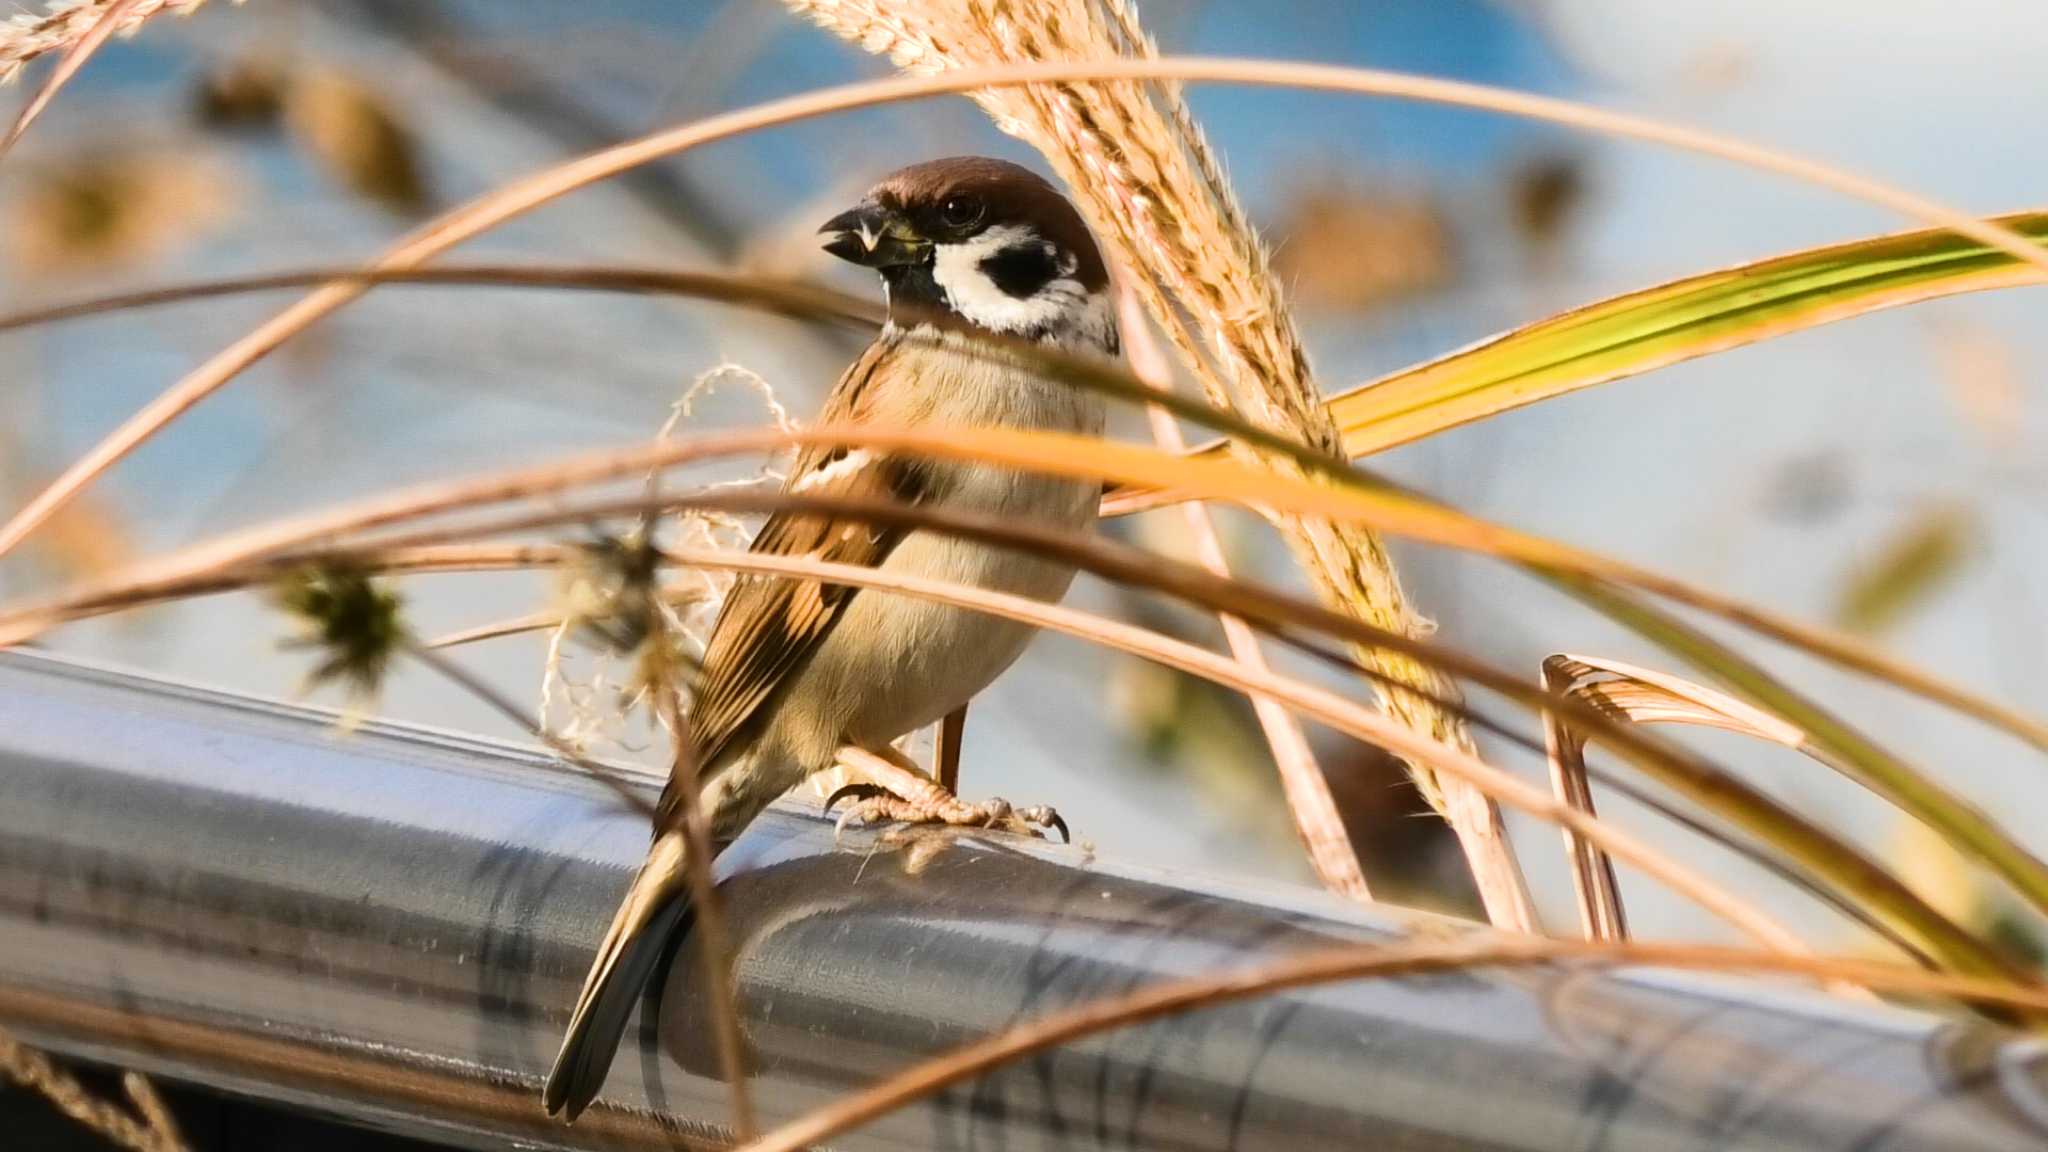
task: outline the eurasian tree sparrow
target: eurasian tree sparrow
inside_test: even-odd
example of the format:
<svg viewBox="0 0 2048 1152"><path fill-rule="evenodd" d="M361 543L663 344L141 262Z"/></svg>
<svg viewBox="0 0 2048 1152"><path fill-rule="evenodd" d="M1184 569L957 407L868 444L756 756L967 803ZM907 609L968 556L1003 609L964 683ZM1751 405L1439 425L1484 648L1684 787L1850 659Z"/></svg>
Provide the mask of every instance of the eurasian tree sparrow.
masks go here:
<svg viewBox="0 0 2048 1152"><path fill-rule="evenodd" d="M827 252L880 273L892 316L877 339L840 379L823 406L822 424L995 426L1097 434L1105 421L1100 399L967 345L977 331L1048 343L1070 352L1115 356L1119 340L1105 266L1081 216L1053 186L1024 167L988 158L952 158L914 165L884 179L855 207L824 224ZM735 839L765 806L852 746L900 764L891 742L960 708L1012 664L1033 635L1029 627L966 610L880 593L766 576L747 576L733 585L708 641L689 719L702 770L701 799L717 849ZM652 847L598 950L544 1092L545 1109L572 1120L599 1092L629 1017L686 905L685 841L675 780L660 802ZM800 453L784 491L927 503L1080 532L1096 521L1099 485L990 467L815 446ZM832 517L783 512L765 522L752 551L874 566L1054 601L1063 596L1075 573L1071 566L935 533L886 529Z"/></svg>

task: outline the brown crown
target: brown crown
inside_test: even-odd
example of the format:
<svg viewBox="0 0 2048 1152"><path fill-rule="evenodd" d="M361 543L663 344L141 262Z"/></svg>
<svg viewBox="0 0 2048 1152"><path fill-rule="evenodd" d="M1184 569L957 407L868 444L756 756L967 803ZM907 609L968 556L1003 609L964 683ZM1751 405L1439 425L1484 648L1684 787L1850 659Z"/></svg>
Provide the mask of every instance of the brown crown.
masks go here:
<svg viewBox="0 0 2048 1152"><path fill-rule="evenodd" d="M916 164L899 170L880 180L869 195L881 205L913 217L936 210L950 198L964 195L977 198L987 206L986 226L1013 224L1028 226L1078 260L1074 278L1090 292L1107 285L1106 269L1095 242L1080 214L1049 181L1021 165L988 157L950 157Z"/></svg>

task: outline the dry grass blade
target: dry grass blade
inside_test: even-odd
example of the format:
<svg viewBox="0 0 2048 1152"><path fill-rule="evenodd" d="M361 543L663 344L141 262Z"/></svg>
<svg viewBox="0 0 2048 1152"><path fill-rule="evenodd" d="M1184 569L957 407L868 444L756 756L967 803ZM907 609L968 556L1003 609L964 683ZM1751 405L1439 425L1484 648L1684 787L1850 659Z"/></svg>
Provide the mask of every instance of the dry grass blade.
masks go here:
<svg viewBox="0 0 2048 1152"><path fill-rule="evenodd" d="M109 296L0 316L0 331L132 307L144 307L218 295L318 284L333 280L379 283L467 284L686 295L755 307L800 319L869 324L879 321L880 311L867 301L811 286L715 272L580 265L464 265L400 270L314 269L209 281ZM1841 666L1921 696L2007 732L2048 753L2048 724L1896 659L1852 637L1809 625L1696 586L1681 593L1665 588L1664 594ZM1139 397L1143 384L1065 357L1005 346L992 352L1028 355L1047 371L1116 396ZM1124 514L1185 499L1150 486L1129 486L1105 499L1104 516ZM1156 398L1177 415L1248 438L1256 432L1247 425L1232 427L1226 414L1169 393ZM1935 235L1915 233L1922 243L1934 243Z"/></svg>
<svg viewBox="0 0 2048 1152"><path fill-rule="evenodd" d="M1964 972L2003 972L2000 958L1851 846L1697 756L1653 742L1576 700L1548 695L1510 673L1302 602L1096 538L1044 532L997 520L900 505L775 493L724 490L664 500L672 508L753 514L781 509L855 517L878 523L950 532L1052 556L1109 579L1168 592L1212 611L1230 612L1291 640L1282 627L1303 627L1351 642L1392 648L1454 674L1467 677L1528 706L1569 712L1575 723L1599 734L1640 769L1799 862L1789 871L1765 853L1674 812L1673 818L1748 855L1859 919L1919 957L1928 956ZM638 498L571 506L551 504L543 511L462 526L461 532L513 533L647 512L647 505ZM386 553L416 561L429 554L425 540L447 538L451 528L365 543L373 555L353 557L360 563ZM197 588L218 588L231 573L209 568L148 590L153 596L179 595ZM263 565L303 563L307 554L276 554ZM269 569L260 565L237 576L243 582L262 581ZM733 567L705 558L705 568ZM279 536L275 528L258 536Z"/></svg>
<svg viewBox="0 0 2048 1152"><path fill-rule="evenodd" d="M1255 696L1254 712L1271 749L1293 820L1317 876L1326 888L1358 900L1371 900L1370 887L1326 779L1298 721L1275 701ZM1173 390L1171 365L1155 341L1138 297L1127 286L1118 292L1119 318L1126 354L1135 375L1163 393ZM1190 501L1184 509L1187 528L1200 563L1211 572L1228 579L1229 571L1219 535L1205 505ZM1243 619L1226 613L1218 617L1230 650L1238 660L1257 670L1267 667L1257 638ZM1186 447L1173 414L1155 404L1146 408L1155 443L1166 452L1182 452Z"/></svg>
<svg viewBox="0 0 2048 1152"><path fill-rule="evenodd" d="M815 579L849 586L894 592L993 614L1084 639L1216 682L1251 696L1265 695L1331 728L1404 757L1414 757L1540 819L1563 822L1771 948L1786 951L1806 951L1795 936L1746 903L1643 841L1555 802L1546 794L1455 746L1428 737L1328 691L1269 671L1252 669L1231 658L1127 624L1042 601L864 567L750 553L673 549L668 554L674 562Z"/></svg>
<svg viewBox="0 0 2048 1152"><path fill-rule="evenodd" d="M94 1132L108 1143L132 1152L185 1152L186 1146L168 1110L148 1080L135 1072L124 1073L122 1084L134 1111L133 1116L113 1103L95 1096L43 1054L26 1046L4 1031L0 1031L0 1076L45 1099L61 1113Z"/></svg>
<svg viewBox="0 0 2048 1152"><path fill-rule="evenodd" d="M116 0L102 11L89 29L66 49L62 58L18 114L4 138L0 138L0 158L4 158L60 90L138 7L148 0Z"/></svg>
<svg viewBox="0 0 2048 1152"><path fill-rule="evenodd" d="M669 549L668 560L684 565L791 576L910 595L1002 616L1045 629L1066 633L1155 661L1253 696L1264 695L1346 734L1405 756L1416 757L1542 819L1564 822L1621 859L1628 861L1771 948L1804 950L1798 939L1750 906L1645 843L1552 801L1545 793L1455 747L1429 739L1333 693L1268 671L1251 669L1227 657L1132 626L1037 600L857 566L828 564L812 560L718 550ZM737 510L762 509L772 504L878 518L895 506L768 493L717 492L698 499L703 506ZM894 508L902 521L959 529L968 518L927 508ZM979 525L993 539L1044 544L1036 531L997 521ZM215 569L188 577L210 588L231 577L244 584L262 581L264 568L236 573ZM1342 635L1368 626L1302 602L1297 609L1313 618L1327 619ZM1149 557L1127 567L1103 569L1135 580L1162 567L1161 558ZM1257 598L1210 605L1225 610L1257 609ZM1184 565L1184 578L1237 586ZM1497 682L1509 690L1533 691L1503 673ZM277 555L273 565L304 564L302 555ZM1418 642L1386 633L1385 643L1419 648ZM588 511L573 510L557 518L582 519ZM185 589L165 585L162 594L179 594Z"/></svg>
<svg viewBox="0 0 2048 1152"><path fill-rule="evenodd" d="M1147 59L972 69L945 76L871 82L797 96L713 118L604 150L523 180L457 210L419 230L379 261L379 268L409 268L495 225L585 185L654 159L759 128L845 109L983 88L1093 79L1171 79L1312 87L1478 107L1705 152L1804 179L1883 203L2048 269L2048 258L2014 233L1906 194L1799 159L1705 134L1567 102L1485 87L1367 70L1267 61ZM328 286L284 312L182 379L78 460L0 529L0 555L4 555L91 482L161 428L301 330L357 298L364 288L344 284ZM10 52L32 41L51 50L42 23L64 19L59 15L0 42L0 70L6 70Z"/></svg>
<svg viewBox="0 0 2048 1152"><path fill-rule="evenodd" d="M1964 999L2048 1013L2048 991L2039 986L1953 978L1885 964L1693 945L1619 944L1475 935L1470 937L1336 948L1287 957L1256 966L1154 984L1123 995L1063 1009L914 1066L874 1086L816 1110L742 1148L739 1152L796 1152L841 1135L909 1103L971 1079L1012 1060L1096 1034L1194 1010L1336 981L1491 968L1545 966L1580 968L1648 967L1726 973L1776 974L1877 988L1900 994Z"/></svg>
<svg viewBox="0 0 2048 1152"><path fill-rule="evenodd" d="M224 569L327 543L346 534L494 502L541 497L575 487L643 474L649 467L701 460L716 454L769 449L795 441L877 447L1063 474L1166 484L1229 501L1249 492L1270 505L1294 505L1334 516L1376 517L1384 491L1305 483L1227 461L1196 461L1130 445L1040 433L948 430L944 435L868 427L721 433L397 493L317 516L251 530L175 556L69 597L0 613L0 639L27 635L60 619L219 578ZM1891 876L1845 843L1709 764L1632 741L1623 736L1610 737L1661 780L1784 852L1879 915L1917 945L1960 972L2002 971L2000 957L1927 905ZM1574 591L1692 659L1718 659L1740 673L1740 658L1703 645L1706 641L1611 589L1583 582ZM1325 612L1311 626L1354 642L1384 646L1436 666L1446 662L1411 639ZM817 502L812 498L722 492L673 501L674 505L735 510ZM1272 605L1224 582L1210 604L1244 617L1272 619ZM1510 695L1536 691L1522 679L1465 664L1456 669ZM837 510L908 523L906 512L885 506ZM1116 576L1141 584L1159 580L1156 561ZM495 525L497 531L531 530L516 523ZM1018 531L1015 526L982 527L993 534ZM1048 540L1034 546L1059 548L1064 541ZM926 509L923 518L937 524L939 515ZM1780 692L1768 683L1752 690Z"/></svg>
<svg viewBox="0 0 2048 1152"><path fill-rule="evenodd" d="M1797 748L1804 742L1796 728L1737 699L1673 676L1616 661L1560 653L1544 660L1541 673L1547 691L1579 700L1622 721L1636 723L1677 723L1715 727ZM1611 860L1568 829L1564 836L1584 933L1589 940L1626 940L1626 924ZM1544 712L1546 750L1554 787L1561 800L1592 814L1594 809L1584 756L1586 735L1559 711Z"/></svg>
<svg viewBox="0 0 2048 1152"><path fill-rule="evenodd" d="M1996 873L2038 911L2048 913L2048 866L2008 833L1986 812L1870 739L1860 730L1689 623L1619 588L1554 570L1545 577L1556 586L1709 673L1799 735L1799 750L1870 789L1940 835L1950 846Z"/></svg>
<svg viewBox="0 0 2048 1152"><path fill-rule="evenodd" d="M1731 140L1564 101L1482 86L1380 71L1291 62L1188 57L967 69L953 74L866 82L794 96L698 121L584 156L514 183L447 214L416 231L371 267L376 270L406 269L573 190L651 161L705 144L773 126L856 108L979 89L1089 80L1158 79L1308 88L1468 106L1690 149L1801 178L1888 206L2048 270L2048 256L2012 231L1863 179ZM331 285L269 321L182 379L91 450L0 529L0 555L4 555L86 485L159 429L296 334L360 296L364 288L347 283ZM41 23L0 41L0 72L15 50L37 55L71 42L43 37ZM65 20L76 8L45 22Z"/></svg>
<svg viewBox="0 0 2048 1152"><path fill-rule="evenodd" d="M128 593L152 583L251 560L342 533L612 481L647 470L813 443L885 449L1085 479L1169 485L1204 500L1248 502L1302 516L1354 521L1383 532L1510 560L1543 570L1605 579L1692 603L1709 595L1680 581L1620 561L1471 517L1408 493L1358 480L1348 485L1315 482L1225 460L1197 460L1140 446L1075 435L1008 429L948 429L944 433L872 426L817 427L792 433L769 429L724 431L665 443L586 455L544 466L396 492L301 519L227 535L84 585L59 598L0 610L0 647L26 640L59 605L84 606L117 589Z"/></svg>
<svg viewBox="0 0 2048 1152"><path fill-rule="evenodd" d="M1324 406L1270 262L1175 85L1050 85L982 90L973 94L1003 129L1032 143L1059 173L1133 291L1195 374L1211 404L1337 460L1342 441ZM1131 9L1112 0L792 0L792 7L876 52L914 41L914 54L895 53L908 69L928 73L1029 63L1157 57ZM1369 528L1322 518L1274 513L1271 517L1326 602L1389 630L1421 635L1429 623L1410 608L1383 544ZM1441 786L1425 765L1409 764L1419 791L1456 831L1491 921L1510 930L1535 931L1535 908L1494 804L1455 782ZM1457 686L1418 663L1380 648L1358 654L1388 678L1374 684L1382 708L1419 731L1475 750L1463 723L1430 701L1457 698ZM1294 806L1312 853L1342 828L1303 805ZM1289 458L1267 456L1264 464L1296 477L1307 474Z"/></svg>
<svg viewBox="0 0 2048 1152"><path fill-rule="evenodd" d="M95 586L66 602L33 604L0 613L0 644L18 642L99 597L130 594L153 581L176 581L339 533L480 503L524 498L725 452L769 449L793 441L877 447L1080 477L1173 487L1207 498L1238 501L1251 492L1264 506L1339 519L1357 519L1379 528L1521 561L1572 594L1725 679L1805 731L1830 763L1872 786L2036 900L2047 886L2040 863L1984 815L1712 638L1582 573L1688 598L1688 587L1630 566L1482 522L1389 489L1313 483L1221 460L1196 460L1097 439L1003 430L949 430L943 436L904 430L827 428L798 433L732 433L590 457L559 465L405 493L307 520L233 536ZM1721 774L1693 772L1682 778L1691 795L1735 807L1745 824L1773 844L1792 850L1874 907L1885 907L1908 936L1962 971L1996 970L1998 958L1840 844Z"/></svg>
<svg viewBox="0 0 2048 1152"><path fill-rule="evenodd" d="M740 1026L733 952L712 873L713 851L708 817L699 801L699 775L695 744L680 704L682 690L675 677L663 673L649 685L670 736L672 750L671 775L681 799L681 819L688 843L687 877L696 924L693 935L697 936L713 1023L713 1040L720 1071L728 1086L735 1135L747 1142L759 1130L746 1068L745 1045Z"/></svg>
<svg viewBox="0 0 2048 1152"><path fill-rule="evenodd" d="M0 314L0 333L128 310L151 308L221 297L318 286L334 282L374 285L461 286L562 290L689 297L747 307L807 321L837 323L868 329L880 325L884 310L872 301L802 282L725 271L602 264L446 264L422 268L370 270L346 266L300 268L252 275L217 278L112 294Z"/></svg>
<svg viewBox="0 0 2048 1152"><path fill-rule="evenodd" d="M1563 830L1568 865L1578 906L1582 936L1589 941L1620 942L1628 938L1627 920L1612 860L1570 829ZM1545 752L1554 792L1559 801L1594 818L1598 814L1583 753L1583 739L1559 712L1547 708L1543 714ZM1546 692L1562 696L1572 687L1573 677L1554 667L1557 656L1544 661L1541 678Z"/></svg>

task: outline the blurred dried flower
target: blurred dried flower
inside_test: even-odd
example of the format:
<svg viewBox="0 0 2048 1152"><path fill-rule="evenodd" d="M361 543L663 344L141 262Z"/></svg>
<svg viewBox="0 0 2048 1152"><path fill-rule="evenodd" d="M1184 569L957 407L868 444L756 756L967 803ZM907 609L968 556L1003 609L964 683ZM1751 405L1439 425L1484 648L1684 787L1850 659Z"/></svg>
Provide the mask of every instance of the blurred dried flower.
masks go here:
<svg viewBox="0 0 2048 1152"><path fill-rule="evenodd" d="M318 649L322 656L306 679L308 688L336 680L346 684L353 699L364 700L373 697L382 684L392 660L406 639L401 597L376 582L365 569L346 563L326 563L304 567L279 578L273 586L273 602L292 619L300 635L284 643L286 647Z"/></svg>
<svg viewBox="0 0 2048 1152"><path fill-rule="evenodd" d="M1453 240L1449 224L1435 201L1424 195L1380 195L1333 180L1324 180L1298 188L1285 202L1273 231L1283 239L1273 255L1274 271L1289 283L1291 294L1306 307L1348 312L1365 310L1446 284L1453 276Z"/></svg>
<svg viewBox="0 0 2048 1152"><path fill-rule="evenodd" d="M283 67L268 59L250 57L227 62L201 75L192 98L193 113L201 124L208 128L226 130L270 129L276 126L282 113L288 80Z"/></svg>
<svg viewBox="0 0 2048 1152"><path fill-rule="evenodd" d="M25 185L7 200L4 221L5 247L9 259L30 275L91 272L143 262L190 242L233 215L242 192L233 175L201 153L101 147L27 175Z"/></svg>
<svg viewBox="0 0 2048 1152"><path fill-rule="evenodd" d="M429 208L429 195L414 135L388 103L361 80L332 70L311 70L295 78L286 91L286 122L291 131L330 178L351 192L403 216L419 215Z"/></svg>
<svg viewBox="0 0 2048 1152"><path fill-rule="evenodd" d="M664 562L659 546L643 531L620 536L604 536L577 549L574 558L560 568L558 597L563 621L561 634L576 636L608 656L626 659L631 666L621 690L631 700L653 684L673 682L676 669L688 667L694 662L686 647L689 641L674 605L677 590L664 588L658 580Z"/></svg>
<svg viewBox="0 0 2048 1152"><path fill-rule="evenodd" d="M564 616L583 638L615 654L630 654L666 630L660 612L661 589L656 581L661 567L661 553L643 533L622 536L606 536L577 548L574 559L560 571L560 596Z"/></svg>

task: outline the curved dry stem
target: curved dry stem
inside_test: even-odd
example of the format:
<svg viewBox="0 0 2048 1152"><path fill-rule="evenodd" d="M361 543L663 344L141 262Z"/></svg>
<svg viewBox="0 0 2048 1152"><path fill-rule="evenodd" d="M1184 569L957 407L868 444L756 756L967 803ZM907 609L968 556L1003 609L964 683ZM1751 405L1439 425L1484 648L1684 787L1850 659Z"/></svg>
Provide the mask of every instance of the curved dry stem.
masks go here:
<svg viewBox="0 0 2048 1152"><path fill-rule="evenodd" d="M117 311L227 295L304 286L338 280L374 284L476 285L690 296L762 309L806 321L830 320L863 325L879 322L882 310L858 298L805 284L716 272L592 265L474 265L378 271L333 267L199 281L60 304L0 316L0 331ZM1948 708L2010 734L2042 752L2048 752L2048 723L1896 658L1859 639L1720 594L1700 585L1672 598L1730 620L1767 637ZM1105 498L1104 517L1132 514L1188 501L1187 494L1150 487L1127 487ZM1042 356L1043 367L1060 375L1077 371L1074 383L1135 399L1137 383L1093 365L1076 366L1057 356ZM1257 433L1229 414L1187 397L1168 395L1158 400L1181 416L1244 437ZM1004 346L989 351L1007 354L1025 351Z"/></svg>
<svg viewBox="0 0 2048 1152"><path fill-rule="evenodd" d="M841 323L871 330L884 320L885 309L869 300L806 282L736 272L606 264L530 263L470 263L376 270L342 265L303 267L257 274L192 280L158 287L107 294L0 314L0 333L124 311L146 309L216 298L318 286L337 282L361 285L467 286L689 297L753 308L805 321Z"/></svg>
<svg viewBox="0 0 2048 1152"><path fill-rule="evenodd" d="M1667 812L1680 823L1729 845L1898 944L1920 960L1930 951L1961 971L1999 971L1997 957L1848 845L1691 753L1654 741L1577 700L1554 696L1490 665L1315 605L1101 539L1036 529L988 518L894 504L775 493L724 491L663 499L664 507L734 513L786 510L843 516L900 526L957 533L1058 558L1103 577L1165 592L1210 610L1231 612L1350 672L1376 677L1382 674L1288 634L1289 625L1315 630L1358 644L1395 651L1452 674L1468 677L1532 709L1563 712L1587 732L1598 732L1637 767L1754 830L1801 862L1799 872L1674 810ZM488 558L488 545L427 544L466 534L523 532L646 512L649 505L637 498L570 506L365 542L340 553L330 549L278 554L239 570L206 572L149 590L152 596L172 596L265 582L280 570L339 555L364 564L385 556L417 565L442 549L469 547L471 561ZM1484 726L1519 740L1500 725L1477 717ZM1470 711L1449 701L1438 702L1464 715Z"/></svg>
<svg viewBox="0 0 2048 1152"><path fill-rule="evenodd" d="M992 614L1098 643L1255 696L1264 694L1333 729L1407 758L1412 756L1449 775L1464 780L1498 800L1546 821L1565 823L1612 854L1631 863L1772 949L1793 952L1807 951L1797 937L1742 900L1634 836L1556 803L1545 793L1455 747L1433 739L1333 693L1137 627L1089 613L1032 599L872 568L753 553L671 549L668 554L680 563L714 565L742 571L812 578L849 586L893 592Z"/></svg>
<svg viewBox="0 0 2048 1152"><path fill-rule="evenodd" d="M1228 461L1191 461L1132 446L1038 433L937 433L868 429L819 429L795 434L763 430L721 433L449 484L433 485L314 517L246 532L145 568L144 579L113 583L59 607L65 611L87 609L97 600L214 576L225 568L329 541L344 534L477 504L534 496L641 473L650 466L686 462L712 454L802 442L844 443L950 456L960 455L1068 475L1124 475L1141 482L1164 480L1185 489L1228 499L1253 490L1269 505L1289 508L1301 503L1322 515L1370 517L1375 504L1345 503L1352 498L1382 495L1281 478ZM1693 797L1711 799L1716 812L1742 814L1748 826L1780 846L1798 847L1802 862L1825 860L1832 881L1866 900L1949 964L1965 971L1998 970L1999 960L1979 942L1927 908L1881 869L1821 830L1719 772L1693 767L1674 776L1671 768L1688 762L1666 758L1637 762L1665 769L1658 778L1684 785ZM0 637L24 634L51 622L49 604L0 615ZM789 496L721 494L693 498L693 503L739 507L748 499L764 507ZM1341 625L1319 625L1334 635L1365 635L1365 642L1395 646L1354 621L1349 632ZM501 523L494 530L517 530Z"/></svg>
<svg viewBox="0 0 2048 1152"><path fill-rule="evenodd" d="M72 302L0 316L0 331L131 308L156 306L187 300L344 280L372 284L458 284L683 295L754 307L803 320L835 320L857 324L877 323L881 310L852 296L805 285L724 273L581 265L484 265L374 271L344 268L310 269L197 282ZM2003 731L2044 752L2048 752L2048 723L1893 657L1856 638L1695 586L1672 598L1730 620L1767 637L1941 705ZM1075 365L1067 358L1036 353L1041 367L1111 395L1136 398L1139 383L1096 365ZM1197 400L1170 394L1157 399L1181 416L1260 443L1258 429ZM1151 487L1127 487L1105 498L1103 516L1125 515L1187 501L1187 495ZM1002 345L988 348L990 355L1028 352Z"/></svg>
<svg viewBox="0 0 2048 1152"><path fill-rule="evenodd" d="M1009 1061L1098 1033L1172 1015L1294 989L1342 981L1490 967L1651 967L1712 972L1750 971L1861 985L1897 993L1965 999L2048 1013L2048 990L2002 982L1945 977L1891 965L1694 945L1664 944L1605 944L1515 936L1475 935L1464 939L1407 941L1336 948L1287 957L1257 966L1157 983L1120 996L1063 1009L914 1066L874 1086L822 1107L742 1148L740 1152L797 1152L842 1134L909 1103L975 1077Z"/></svg>
<svg viewBox="0 0 2048 1152"><path fill-rule="evenodd" d="M714 117L607 148L514 182L422 226L374 262L376 268L407 268L423 263L451 247L576 189L639 165L726 138L793 121L856 108L981 89L1055 82L1154 79L1291 87L1378 95L1484 109L1702 152L1827 187L1971 237L2048 270L2048 255L2016 233L1913 195L1804 159L1707 133L1562 100L1490 87L1372 70L1289 62L1188 57L1008 66L865 82L794 96ZM159 430L302 330L360 297L366 289L361 284L339 283L324 287L266 322L173 385L75 462L0 529L2 557L98 476Z"/></svg>

